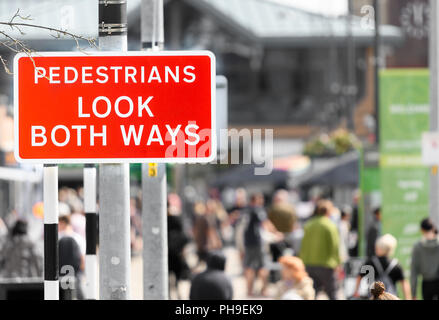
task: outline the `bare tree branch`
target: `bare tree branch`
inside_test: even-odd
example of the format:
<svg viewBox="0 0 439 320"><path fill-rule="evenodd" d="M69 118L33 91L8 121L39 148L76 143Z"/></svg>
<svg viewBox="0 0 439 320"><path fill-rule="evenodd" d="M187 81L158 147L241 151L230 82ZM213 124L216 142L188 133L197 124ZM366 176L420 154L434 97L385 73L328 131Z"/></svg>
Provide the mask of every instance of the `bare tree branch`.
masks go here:
<svg viewBox="0 0 439 320"><path fill-rule="evenodd" d="M25 22L16 22L17 18L25 21L32 20L31 15L25 16L20 15L20 9L18 9L8 22L0 21L0 25L9 26L13 30L17 30L22 35L26 35L21 28L31 28L45 30L53 34L49 34L56 39L60 39L63 37L69 38L75 41L77 49L82 52L87 53L80 45L80 41L86 41L90 47L98 48L95 38L89 38L74 34L66 30L59 29ZM25 42L14 37L2 30L0 30L0 35L7 39L4 41L0 41L0 45L1 45L16 53L22 52L26 54L31 58L35 67L35 62L32 56L33 50L27 46ZM0 62L8 74L12 74L9 69L5 59L0 55Z"/></svg>
<svg viewBox="0 0 439 320"><path fill-rule="evenodd" d="M91 38L84 37L79 35L76 35L66 30L59 29L50 27L33 24L26 23L10 22L1 22L0 20L0 25L7 25L7 26L19 28L20 27L28 27L33 28L42 29L56 33L65 36L69 37L75 40L82 40L88 42L91 46L96 46L95 41L95 39Z"/></svg>
<svg viewBox="0 0 439 320"><path fill-rule="evenodd" d="M23 20L32 20L31 16L29 15L25 17L21 16L19 13L20 9L18 8L14 15L10 20L9 23L11 23L15 20L13 19L19 18Z"/></svg>

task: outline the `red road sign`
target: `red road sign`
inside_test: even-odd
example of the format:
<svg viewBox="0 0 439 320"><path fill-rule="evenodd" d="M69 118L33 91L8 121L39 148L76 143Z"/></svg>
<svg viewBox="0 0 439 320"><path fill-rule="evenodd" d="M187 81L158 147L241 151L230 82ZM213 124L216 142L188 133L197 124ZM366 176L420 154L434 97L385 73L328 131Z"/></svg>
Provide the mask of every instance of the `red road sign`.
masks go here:
<svg viewBox="0 0 439 320"><path fill-rule="evenodd" d="M45 52L32 55L17 54L14 61L15 155L18 162L46 163L193 162L208 162L214 159L216 151L215 128L215 56L207 51L165 51L161 52L110 52L89 54L66 52Z"/></svg>

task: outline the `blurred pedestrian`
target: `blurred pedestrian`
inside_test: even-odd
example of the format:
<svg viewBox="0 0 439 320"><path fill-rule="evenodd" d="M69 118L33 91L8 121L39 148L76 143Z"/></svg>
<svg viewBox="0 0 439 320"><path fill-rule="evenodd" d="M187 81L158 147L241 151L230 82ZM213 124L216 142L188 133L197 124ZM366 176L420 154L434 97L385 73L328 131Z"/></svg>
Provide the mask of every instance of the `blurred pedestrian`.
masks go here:
<svg viewBox="0 0 439 320"><path fill-rule="evenodd" d="M178 296L179 294L178 285L180 280L188 279L190 275L190 270L184 256L184 250L190 239L185 232L181 215L181 205L180 198L175 194L168 194L168 203L167 207L168 213L167 217L168 235L168 267L170 275L170 287L175 289Z"/></svg>
<svg viewBox="0 0 439 320"><path fill-rule="evenodd" d="M222 236L222 232L221 234L223 220L227 218L227 214L221 208L221 204L219 201L212 199L208 199L206 202L206 217L208 221L210 228L211 235L213 243L212 246L215 250L221 249L223 245Z"/></svg>
<svg viewBox="0 0 439 320"><path fill-rule="evenodd" d="M277 261L282 254L286 248L298 249L293 247L293 243L289 243L287 239L291 238L290 236L294 229L294 227L297 221L297 217L295 209L288 201L288 192L283 189L279 189L273 196L272 205L269 210L268 215L269 219L278 231L284 233L285 240L280 242L274 243L271 246L271 252L272 252L274 261ZM295 253L299 252L295 249Z"/></svg>
<svg viewBox="0 0 439 320"><path fill-rule="evenodd" d="M261 230L262 228L271 233L280 237L282 236L268 219L264 206L264 198L262 194L256 193L251 196L251 202L247 212L240 217L243 221L244 264L245 274L247 285L248 296L253 296L253 287L256 278L260 278L262 281L261 295L266 296L267 292L266 291L268 283L268 271L265 264L265 258L264 245Z"/></svg>
<svg viewBox="0 0 439 320"><path fill-rule="evenodd" d="M224 272L226 263L226 259L223 253L219 251L215 251L210 253L207 259L207 269L203 272L195 276L191 283L190 296L190 300L233 300L233 288L232 283L228 276Z"/></svg>
<svg viewBox="0 0 439 320"><path fill-rule="evenodd" d="M246 210L248 205L247 197L247 193L245 189L243 188L238 188L235 192L235 205L229 210L228 215L229 223L233 228L236 232L236 225L240 217L242 212Z"/></svg>
<svg viewBox="0 0 439 320"><path fill-rule="evenodd" d="M330 218L333 208L332 202L327 200L320 200L317 205L316 215L308 221L304 227L305 232L300 251L300 257L306 266L306 270L314 282L314 286L316 293L322 288L328 296L330 300L336 300L337 282L337 275L341 270L340 266L341 262L340 251L340 241L337 227Z"/></svg>
<svg viewBox="0 0 439 320"><path fill-rule="evenodd" d="M71 196L74 197L69 203L70 209L71 207L71 212L70 219L73 231L80 235L81 237L85 239L86 225L86 221L83 202L81 200L79 196L78 191L74 190L74 195Z"/></svg>
<svg viewBox="0 0 439 320"><path fill-rule="evenodd" d="M213 198L209 198L206 203L206 208L210 219L214 220L215 228L222 245L224 245L225 241L224 234L224 230L228 224L228 216L220 200Z"/></svg>
<svg viewBox="0 0 439 320"><path fill-rule="evenodd" d="M338 227L340 238L340 255L342 263L346 263L348 261L349 257L349 242L350 220L350 208L344 208L341 212L341 218Z"/></svg>
<svg viewBox="0 0 439 320"><path fill-rule="evenodd" d="M281 275L282 273L282 280L279 290L278 294L278 298L284 300L315 300L315 291L313 285L313 280L309 276L306 271L303 261L299 258L292 256L284 256L279 259L279 263L281 264L282 268Z"/></svg>
<svg viewBox="0 0 439 320"><path fill-rule="evenodd" d="M2 278L14 278L16 277L21 278L42 277L43 273L42 266L42 257L38 255L35 245L28 237L28 223L24 220L18 219L15 223L13 227L6 243L0 255L0 274Z"/></svg>
<svg viewBox="0 0 439 320"><path fill-rule="evenodd" d="M194 238L197 248L198 261L198 265L203 262L207 262L207 258L210 251L216 250L220 249L222 245L220 237L217 230L217 222L214 213L206 211L208 210L204 202L198 202L194 205L195 217L195 222L193 230Z"/></svg>
<svg viewBox="0 0 439 320"><path fill-rule="evenodd" d="M141 253L142 247L142 229L141 208L140 199L137 197L130 197L130 223L131 247L131 251L132 255L137 255Z"/></svg>
<svg viewBox="0 0 439 320"><path fill-rule="evenodd" d="M416 299L418 275L422 277L422 295L424 300L439 300L439 240L437 234L437 230L431 219L427 218L421 221L421 227L422 239L417 243L415 245L412 252L411 267L411 287L413 299Z"/></svg>
<svg viewBox="0 0 439 320"><path fill-rule="evenodd" d="M1 252L3 247L7 241L8 229L2 218L0 218L0 252Z"/></svg>
<svg viewBox="0 0 439 320"><path fill-rule="evenodd" d="M358 205L360 198L360 192L357 188L354 193L352 203L352 208L350 226L351 224L350 233L350 239L349 256L352 257L357 257L358 255L358 248L359 236L358 238L359 230L359 212Z"/></svg>
<svg viewBox="0 0 439 320"><path fill-rule="evenodd" d="M366 234L367 244L366 253L369 258L373 256L375 253L375 246L376 240L380 237L381 233L381 208L376 208L373 212L373 219L367 230L367 236Z"/></svg>
<svg viewBox="0 0 439 320"><path fill-rule="evenodd" d="M275 227L277 231L283 233L283 240L272 242L270 244L270 251L273 262L277 262L282 255L286 254L287 250L297 255L300 249L300 245L303 235L298 229L297 216L294 206L290 204L288 191L284 189L279 189L273 194L271 208L270 206L268 213L268 218ZM278 281L281 276L278 270L270 270L270 281L274 283Z"/></svg>
<svg viewBox="0 0 439 320"><path fill-rule="evenodd" d="M85 238L78 233L73 230L73 227L71 223L71 215L60 211L59 218L59 222L58 226L59 230L59 239L60 239L65 236L69 236L73 238L77 243L80 249L82 255L85 256L86 250L86 245Z"/></svg>
<svg viewBox="0 0 439 320"><path fill-rule="evenodd" d="M73 277L75 285L73 290L67 289L61 292L63 299L70 299L73 297L81 300L84 299L82 284L83 274L85 267L85 240L78 233L74 232L72 226L71 227L70 215L64 214L59 216L59 221L58 225L59 231L58 235L59 239L59 254L60 260L59 265L61 278L64 272L69 273L62 267L67 266L73 267L74 275L70 274L65 275Z"/></svg>
<svg viewBox="0 0 439 320"><path fill-rule="evenodd" d="M398 297L390 293L385 291L387 289L386 288L383 282L378 281L373 283L370 290L371 296L371 300L400 300Z"/></svg>
<svg viewBox="0 0 439 320"><path fill-rule="evenodd" d="M405 299L411 299L410 284L405 278L402 266L398 262L396 258L392 258L397 245L397 241L391 234L386 234L377 239L375 249L375 255L370 258L366 261L365 266L371 266L373 269L373 278L382 282L383 282L388 292L394 295L397 295L397 283L401 283L403 294ZM354 292L354 297L360 297L359 290L361 279L365 275L361 273L357 276L357 280Z"/></svg>
<svg viewBox="0 0 439 320"><path fill-rule="evenodd" d="M84 269L84 259L81 253L79 246L75 240L75 239L69 236L64 236L59 239L59 263L60 287L60 300L84 299L83 292L81 286L81 278L80 276Z"/></svg>

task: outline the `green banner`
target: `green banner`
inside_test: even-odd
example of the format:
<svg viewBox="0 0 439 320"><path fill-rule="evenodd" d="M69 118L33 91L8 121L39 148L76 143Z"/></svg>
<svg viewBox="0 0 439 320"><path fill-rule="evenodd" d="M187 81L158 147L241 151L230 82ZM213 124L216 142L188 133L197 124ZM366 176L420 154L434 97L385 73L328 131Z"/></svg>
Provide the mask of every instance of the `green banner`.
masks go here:
<svg viewBox="0 0 439 320"><path fill-rule="evenodd" d="M420 238L419 225L421 220L429 215L429 169L421 163L421 133L429 130L429 72L425 69L391 69L380 71L380 112L379 116L380 124L380 156L383 227L383 233L390 233L398 240L398 244L395 256L401 263L408 277L409 273L412 246Z"/></svg>

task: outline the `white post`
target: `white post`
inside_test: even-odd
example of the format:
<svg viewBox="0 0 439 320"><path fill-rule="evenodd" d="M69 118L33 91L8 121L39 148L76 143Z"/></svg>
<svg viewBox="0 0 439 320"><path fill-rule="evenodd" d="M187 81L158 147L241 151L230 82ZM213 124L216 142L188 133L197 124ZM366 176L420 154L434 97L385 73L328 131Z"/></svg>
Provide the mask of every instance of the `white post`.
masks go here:
<svg viewBox="0 0 439 320"><path fill-rule="evenodd" d="M44 300L59 300L59 263L58 240L58 165L44 165L43 197L44 203Z"/></svg>
<svg viewBox="0 0 439 320"><path fill-rule="evenodd" d="M160 299L164 300L169 298L168 280L168 255L167 232L167 193L166 164L142 164L142 219L143 241L143 284L144 300L155 299ZM163 49L164 45L163 0L142 0L141 5L141 40L143 49L157 51Z"/></svg>
<svg viewBox="0 0 439 320"><path fill-rule="evenodd" d="M99 244L100 248L99 255L99 289L100 299L107 300L127 300L130 296L130 274L131 258L130 237L129 168L129 164L101 164L99 168L99 202L100 206L99 219ZM127 29L126 0L99 0L99 48L104 51L127 51Z"/></svg>
<svg viewBox="0 0 439 320"><path fill-rule="evenodd" d="M85 165L83 170L84 176L84 208L86 220L86 246L85 269L85 277L86 281L85 288L85 295L86 299L93 300L97 300L98 289L97 268L98 268L96 252L97 241L98 233L97 234L98 229L96 207L96 166L91 164L92 165Z"/></svg>

